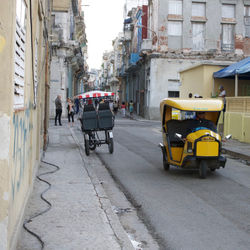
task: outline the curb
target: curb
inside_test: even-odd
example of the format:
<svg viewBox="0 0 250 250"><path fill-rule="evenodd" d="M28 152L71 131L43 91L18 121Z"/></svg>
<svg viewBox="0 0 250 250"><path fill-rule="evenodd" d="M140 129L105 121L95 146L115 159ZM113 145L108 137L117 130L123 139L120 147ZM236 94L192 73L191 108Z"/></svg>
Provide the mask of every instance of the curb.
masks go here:
<svg viewBox="0 0 250 250"><path fill-rule="evenodd" d="M242 154L238 152L236 152L232 150L222 147L222 152L229 155L234 157L239 158L246 161L250 163L250 156L245 154Z"/></svg>

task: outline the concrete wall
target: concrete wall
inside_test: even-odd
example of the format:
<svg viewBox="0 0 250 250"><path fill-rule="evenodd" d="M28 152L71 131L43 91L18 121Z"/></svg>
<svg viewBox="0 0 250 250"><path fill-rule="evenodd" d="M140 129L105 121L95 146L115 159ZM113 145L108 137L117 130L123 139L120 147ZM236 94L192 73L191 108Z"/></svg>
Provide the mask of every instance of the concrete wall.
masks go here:
<svg viewBox="0 0 250 250"><path fill-rule="evenodd" d="M148 114L150 119L160 119L160 111L159 109L161 100L168 97L168 91L179 91L180 87L180 80L178 72L182 69L192 65L192 62L187 60L177 60L165 58L151 58L150 75L150 101L149 105Z"/></svg>
<svg viewBox="0 0 250 250"><path fill-rule="evenodd" d="M192 0L187 0L183 1L183 16L168 16L168 1L164 0L152 0L153 5L150 5L150 9L153 9L153 13L149 22L151 28L157 33L157 44L153 47L157 50L163 52L168 50L168 48L175 49L182 48L188 51L192 51L192 18L191 14L192 8ZM222 0L201 0L197 2L205 2L206 4L205 35L205 50L215 49L219 51L221 50L221 35L222 27L221 29L222 15L221 17L222 10ZM223 3L227 3L236 4L236 20L230 23L235 23L235 52L238 54L250 55L250 39L245 37L244 16L244 1L228 1L224 1ZM182 37L168 37L168 21L173 21L176 20L183 20L183 33Z"/></svg>
<svg viewBox="0 0 250 250"><path fill-rule="evenodd" d="M0 34L0 59L2 63L0 70L1 77L0 82L0 86L1 90L0 95L1 104L0 117L0 125L1 129L0 138L0 236L0 249L14 249L19 231L22 225L23 213L32 188L35 173L40 160L43 143L43 122L45 118L44 110L45 88L45 74L46 62L45 58L46 52L43 46L43 16L41 9L48 9L45 5L45 1L40 1L41 8L38 8L38 0L32 0L32 7L33 45L36 38L38 42L38 63L37 67L38 75L37 105L34 109L34 96L32 66L31 39L29 11L29 1L26 1L27 7L26 29L25 72L25 78L24 89L25 93L24 106L22 109L14 109L14 54L16 19L16 1L9 1L5 0L0 11L0 21L1 25Z"/></svg>
<svg viewBox="0 0 250 250"><path fill-rule="evenodd" d="M68 80L68 74L67 69L64 65L64 59L63 57L59 58L54 56L52 58L51 65L51 69L50 90L50 118L54 118L55 116L55 100L58 94L62 96L62 105L63 111L62 116L65 117L67 112L66 108Z"/></svg>
<svg viewBox="0 0 250 250"><path fill-rule="evenodd" d="M63 107L62 118L67 116L66 104L67 98L67 90L68 88L68 93L71 97L72 89L72 81L71 76L69 76L68 68L64 61L68 55L69 49L67 46L56 46L53 49L54 52L51 63L51 70L50 93L50 108L49 113L52 120L55 116L55 100L58 94L62 96L62 109ZM62 38L65 45L67 45L70 38L70 29L71 23L70 16L72 13L70 1L64 1L60 2L54 1L53 10L57 12L52 13L55 15L55 26L53 29L53 34L55 34L55 38L58 31L58 26L62 31ZM57 40L54 41L58 42Z"/></svg>
<svg viewBox="0 0 250 250"><path fill-rule="evenodd" d="M204 97L205 98L209 98L212 96L213 88L213 73L225 67L220 66L212 65L203 65L203 64L196 67L194 67L182 72L180 72L181 84L182 82L180 89L180 97L183 98L188 98L188 93L197 94ZM217 82L216 81L215 88L215 95L219 90L219 86Z"/></svg>
<svg viewBox="0 0 250 250"><path fill-rule="evenodd" d="M250 97L229 97L225 100L227 100L227 109L225 114L225 118L224 129L225 133L223 134L232 134L232 138L244 142L250 143L250 129L249 131L250 123Z"/></svg>

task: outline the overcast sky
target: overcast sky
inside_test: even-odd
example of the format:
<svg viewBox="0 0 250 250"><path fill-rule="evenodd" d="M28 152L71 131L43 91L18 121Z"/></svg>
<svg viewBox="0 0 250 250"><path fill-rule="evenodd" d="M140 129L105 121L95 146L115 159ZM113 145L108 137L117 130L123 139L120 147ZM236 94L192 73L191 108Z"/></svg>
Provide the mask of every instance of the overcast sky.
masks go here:
<svg viewBox="0 0 250 250"><path fill-rule="evenodd" d="M102 60L102 55L105 50L112 50L112 41L117 37L119 32L122 32L123 26L123 12L124 8L125 0L83 0L82 3L84 5L90 5L88 6L82 6L85 16L86 29L88 44L88 61L89 69L94 68L100 68Z"/></svg>

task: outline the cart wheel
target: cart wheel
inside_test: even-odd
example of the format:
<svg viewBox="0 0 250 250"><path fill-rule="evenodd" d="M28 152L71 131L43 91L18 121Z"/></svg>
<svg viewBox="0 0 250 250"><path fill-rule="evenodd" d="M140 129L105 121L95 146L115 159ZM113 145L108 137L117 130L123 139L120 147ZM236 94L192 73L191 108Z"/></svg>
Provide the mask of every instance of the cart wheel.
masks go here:
<svg viewBox="0 0 250 250"><path fill-rule="evenodd" d="M96 144L90 144L89 147L90 150L94 151L96 148Z"/></svg>
<svg viewBox="0 0 250 250"><path fill-rule="evenodd" d="M88 157L90 153L89 149L90 151L89 144L89 140L85 140L85 152Z"/></svg>
<svg viewBox="0 0 250 250"><path fill-rule="evenodd" d="M89 149L92 150L92 151L96 149L96 146L95 141L93 141L90 137L89 144Z"/></svg>
<svg viewBox="0 0 250 250"><path fill-rule="evenodd" d="M95 134L91 133L90 135L89 133L89 149L91 150L95 150L96 148L95 138Z"/></svg>
<svg viewBox="0 0 250 250"><path fill-rule="evenodd" d="M114 150L114 145L113 138L109 138L109 144L108 145L109 149L109 153L112 154Z"/></svg>
<svg viewBox="0 0 250 250"><path fill-rule="evenodd" d="M199 175L201 179L205 179L207 174L207 162L205 160L201 160L200 162L199 171Z"/></svg>

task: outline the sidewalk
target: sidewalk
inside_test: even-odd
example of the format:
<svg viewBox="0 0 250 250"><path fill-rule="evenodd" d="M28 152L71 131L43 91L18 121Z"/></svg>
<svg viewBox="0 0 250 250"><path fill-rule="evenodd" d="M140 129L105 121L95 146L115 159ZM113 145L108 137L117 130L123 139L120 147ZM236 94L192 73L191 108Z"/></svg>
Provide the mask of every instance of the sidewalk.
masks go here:
<svg viewBox="0 0 250 250"><path fill-rule="evenodd" d="M225 153L231 155L231 156L239 158L243 160L250 161L250 144L248 143L246 143L240 142L236 140L231 139L222 143L222 151L223 149Z"/></svg>
<svg viewBox="0 0 250 250"><path fill-rule="evenodd" d="M45 213L33 219L27 226L31 231L37 234L41 238L45 245L44 249L59 250L67 250L98 249L102 250L109 249L134 249L127 235L122 227L116 214L112 211L111 204L90 165L96 163L90 160L86 161L86 157L81 148L72 128L69 128L64 120L63 126L51 126L49 130L49 145L40 167L38 175L42 173L55 170L56 168L44 162L46 162L57 165L60 169L54 173L40 176L52 185L50 189L43 195L52 205L51 209ZM40 194L46 189L48 185L35 179L34 189L25 213L25 220L40 212L47 209L48 205L40 199ZM38 240L23 229L20 235L17 250L30 250L41 249L41 245Z"/></svg>

